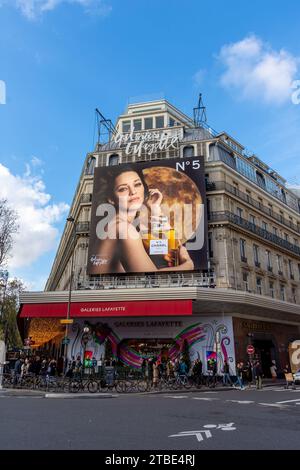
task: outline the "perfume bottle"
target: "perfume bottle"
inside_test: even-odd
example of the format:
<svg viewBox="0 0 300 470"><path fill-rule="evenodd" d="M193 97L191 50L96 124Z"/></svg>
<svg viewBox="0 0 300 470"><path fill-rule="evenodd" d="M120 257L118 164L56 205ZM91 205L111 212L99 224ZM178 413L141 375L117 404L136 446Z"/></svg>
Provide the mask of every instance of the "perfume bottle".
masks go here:
<svg viewBox="0 0 300 470"><path fill-rule="evenodd" d="M148 230L142 233L143 244L149 256L155 264L157 268L172 267L177 267L179 259L178 255L179 249L179 241L176 237L175 229L170 227L167 216L160 216L152 219L149 225Z"/></svg>

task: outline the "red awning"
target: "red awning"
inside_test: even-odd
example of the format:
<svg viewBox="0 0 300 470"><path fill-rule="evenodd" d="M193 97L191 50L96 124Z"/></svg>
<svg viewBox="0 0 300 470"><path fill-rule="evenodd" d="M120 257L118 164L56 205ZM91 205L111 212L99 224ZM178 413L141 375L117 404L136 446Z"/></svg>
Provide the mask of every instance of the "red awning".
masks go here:
<svg viewBox="0 0 300 470"><path fill-rule="evenodd" d="M70 308L70 318L91 317L112 317L135 316L169 316L192 315L192 300L156 300L154 301L140 301L118 302L72 302ZM21 305L19 318L66 318L67 314L67 302L63 303L44 303L40 304L30 303Z"/></svg>

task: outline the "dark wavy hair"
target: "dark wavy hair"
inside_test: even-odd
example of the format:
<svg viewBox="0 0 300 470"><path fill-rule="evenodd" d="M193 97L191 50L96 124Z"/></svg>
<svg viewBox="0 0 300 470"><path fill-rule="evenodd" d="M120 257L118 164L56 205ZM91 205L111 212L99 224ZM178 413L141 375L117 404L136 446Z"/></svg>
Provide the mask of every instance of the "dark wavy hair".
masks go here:
<svg viewBox="0 0 300 470"><path fill-rule="evenodd" d="M107 169L105 173L106 187L106 194L108 199L114 199L114 182L117 177L123 173L128 172L135 172L139 177L144 187L144 199L148 198L149 194L149 190L142 171L137 165L129 165L125 167L123 166L117 166L117 165Z"/></svg>

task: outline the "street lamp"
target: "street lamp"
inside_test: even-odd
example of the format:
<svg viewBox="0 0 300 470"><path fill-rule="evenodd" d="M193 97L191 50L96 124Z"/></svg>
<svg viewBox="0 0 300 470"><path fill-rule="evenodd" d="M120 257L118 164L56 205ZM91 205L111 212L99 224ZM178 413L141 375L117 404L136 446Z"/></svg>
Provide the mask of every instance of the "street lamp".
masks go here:
<svg viewBox="0 0 300 470"><path fill-rule="evenodd" d="M5 300L7 285L9 274L7 270L0 270L0 280L4 282L0 284L0 287L3 287L3 292L1 304L1 311L0 309L1 317L1 321L2 319L4 324L4 308Z"/></svg>
<svg viewBox="0 0 300 470"><path fill-rule="evenodd" d="M251 354L249 354L249 360L251 372L251 382L253 382L254 376L253 372L254 362L254 357L253 353ZM254 334L252 332L248 332L247 334L248 340L248 346L252 345L253 347L253 340Z"/></svg>
<svg viewBox="0 0 300 470"><path fill-rule="evenodd" d="M70 318L71 301L72 291L73 278L74 256L76 236L76 228L75 219L71 216L67 217L67 222L70 222L72 225L72 237L71 241L72 245L71 250L72 250L71 259L71 269L70 276L69 289L67 309L67 321L65 326L64 351L64 373L66 372L67 368L68 356L67 351L68 353L68 326Z"/></svg>
<svg viewBox="0 0 300 470"><path fill-rule="evenodd" d="M6 359L6 346L8 333L7 320L4 315L6 288L7 290L7 284L9 275L8 271L4 270L0 270L0 276L3 281L4 281L2 285L0 287L3 287L3 293L1 305L1 320L3 324L4 332L4 341L0 341L0 389L2 389L2 382L4 366Z"/></svg>
<svg viewBox="0 0 300 470"><path fill-rule="evenodd" d="M220 332L218 331L216 331L215 335L216 351L216 365L217 375L218 373L218 357L220 350Z"/></svg>

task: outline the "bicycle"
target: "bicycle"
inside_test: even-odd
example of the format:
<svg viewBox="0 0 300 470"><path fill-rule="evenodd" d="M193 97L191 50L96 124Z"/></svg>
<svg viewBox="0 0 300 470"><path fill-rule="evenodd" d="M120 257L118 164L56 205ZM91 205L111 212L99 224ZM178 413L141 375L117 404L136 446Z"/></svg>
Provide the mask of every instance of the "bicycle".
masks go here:
<svg viewBox="0 0 300 470"><path fill-rule="evenodd" d="M76 393L80 391L84 392L87 389L89 393L96 393L98 390L98 382L95 378L91 378L75 377L76 378L71 378L67 381L64 381L64 390L65 392Z"/></svg>
<svg viewBox="0 0 300 470"><path fill-rule="evenodd" d="M175 379L173 386L173 387L175 390L182 387L186 389L190 389L192 385L190 381L188 376L184 374L178 374Z"/></svg>
<svg viewBox="0 0 300 470"><path fill-rule="evenodd" d="M113 381L109 382L108 383L105 379L101 379L99 382L99 388L98 388L100 392L112 392L114 391L118 393L123 393L126 391L126 387L125 380L113 379Z"/></svg>

